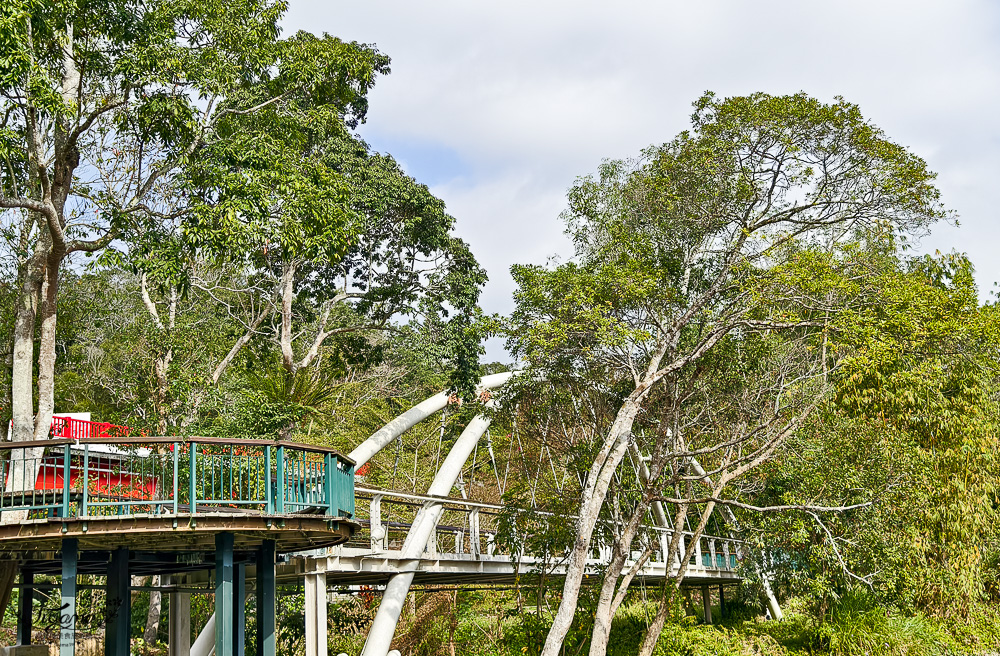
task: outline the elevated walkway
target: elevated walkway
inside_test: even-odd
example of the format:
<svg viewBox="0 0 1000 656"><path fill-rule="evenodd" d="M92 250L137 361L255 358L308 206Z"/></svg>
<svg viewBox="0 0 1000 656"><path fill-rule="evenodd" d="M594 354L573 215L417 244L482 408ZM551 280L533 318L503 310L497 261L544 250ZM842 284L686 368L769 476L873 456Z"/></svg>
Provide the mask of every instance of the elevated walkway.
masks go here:
<svg viewBox="0 0 1000 656"><path fill-rule="evenodd" d="M78 575L106 576L106 655L129 656L130 644L132 575L155 574L175 582L162 587L172 595L173 617L183 618L191 595L175 585L194 577L212 581L215 593L214 652L219 656L244 654L245 600L248 567L253 574L257 597L257 655L275 656L276 564L283 554L332 547L347 541L360 524L354 519L354 462L333 449L275 441L204 438L113 437L104 436L0 444L0 482L0 552L21 562L16 652L30 653L33 593L36 575L59 575L61 580L60 656L75 656ZM190 652L190 627L171 626L171 653L180 656Z"/></svg>

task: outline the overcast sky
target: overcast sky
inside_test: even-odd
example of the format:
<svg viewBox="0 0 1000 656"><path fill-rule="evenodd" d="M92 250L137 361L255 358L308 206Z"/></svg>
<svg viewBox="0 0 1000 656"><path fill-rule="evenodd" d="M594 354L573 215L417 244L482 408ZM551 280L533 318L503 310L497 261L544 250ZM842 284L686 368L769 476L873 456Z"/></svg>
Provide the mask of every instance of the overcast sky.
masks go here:
<svg viewBox="0 0 1000 656"><path fill-rule="evenodd" d="M913 149L937 172L945 204L959 215L960 227L940 226L923 243L924 250L966 251L975 263L984 300L1000 275L995 204L1000 175L1000 1L821 1L720 0L587 2L535 1L291 0L285 34L302 28L374 45L392 58L392 74L379 80L370 96L371 110L360 134L377 150L393 154L413 177L429 185L457 219L458 230L491 275L482 300L487 312L510 312L513 284L507 269L514 263L543 263L552 255L565 259L572 253L559 218L566 190L577 176L594 172L603 158L631 157L650 144L666 142L688 125L692 102L708 89L724 97L762 91L778 95L803 91L826 102L841 94L895 141ZM503 353L494 343L488 356L501 359Z"/></svg>

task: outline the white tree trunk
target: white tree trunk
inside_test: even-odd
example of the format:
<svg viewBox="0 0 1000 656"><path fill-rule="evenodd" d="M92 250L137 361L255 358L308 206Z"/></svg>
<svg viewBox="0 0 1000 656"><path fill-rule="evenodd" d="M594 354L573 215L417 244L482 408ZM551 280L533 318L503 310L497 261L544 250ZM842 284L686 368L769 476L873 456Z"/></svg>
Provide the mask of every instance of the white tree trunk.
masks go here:
<svg viewBox="0 0 1000 656"><path fill-rule="evenodd" d="M650 387L646 387L633 393L620 409L601 450L590 471L583 490L581 507L576 524L576 538L568 559L563 595L540 656L558 656L575 614L581 584L585 573L586 561L594 529L596 524L615 470L626 454L631 436L631 431L642 400Z"/></svg>

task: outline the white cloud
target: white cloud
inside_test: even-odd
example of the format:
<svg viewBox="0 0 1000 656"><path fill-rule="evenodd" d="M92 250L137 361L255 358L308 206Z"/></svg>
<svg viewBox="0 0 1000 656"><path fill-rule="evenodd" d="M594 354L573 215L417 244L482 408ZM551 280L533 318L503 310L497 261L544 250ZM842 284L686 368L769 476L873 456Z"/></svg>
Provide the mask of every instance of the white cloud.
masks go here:
<svg viewBox="0 0 1000 656"><path fill-rule="evenodd" d="M992 188L1000 176L1000 5L988 0L802 2L798 0L733 0L596 2L539 0L406 2L402 0L331 1L292 0L286 28L328 32L345 39L373 43L393 58L392 74L378 82L371 96L371 111L363 133L377 147L398 154L416 177L429 176L492 277L483 299L489 311L509 311L512 283L506 270L513 262L543 262L548 254L571 254L558 219L565 190L576 176L592 172L603 157L629 157L648 144L666 141L686 126L691 104L707 88L726 96L754 92L789 93L802 90L825 101L842 94L893 139L911 148L937 170L945 201L961 215L963 228L937 230L924 247L967 250L977 265L984 290L1000 277ZM450 153L446 168L436 167L425 152Z"/></svg>

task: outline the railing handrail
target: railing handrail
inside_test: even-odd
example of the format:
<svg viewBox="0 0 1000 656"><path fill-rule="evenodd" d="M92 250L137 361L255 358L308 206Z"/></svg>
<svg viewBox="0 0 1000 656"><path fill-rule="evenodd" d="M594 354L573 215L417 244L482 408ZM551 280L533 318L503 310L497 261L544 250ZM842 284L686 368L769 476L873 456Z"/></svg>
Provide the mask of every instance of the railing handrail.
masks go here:
<svg viewBox="0 0 1000 656"><path fill-rule="evenodd" d="M12 441L0 442L0 451L29 448L52 447L68 445L102 444L126 446L139 446L147 444L187 444L264 446L283 447L295 450L334 455L343 462L354 466L355 461L334 448L279 440L255 439L246 439L188 436L153 436L151 437L131 437L123 438L113 437L57 438L18 442Z"/></svg>
<svg viewBox="0 0 1000 656"><path fill-rule="evenodd" d="M384 498L404 500L395 503L416 502L424 502L439 503L447 510L462 512L472 511L471 509L496 511L509 510L524 512L531 512L550 517L562 517L575 520L579 517L574 514L562 514L534 509L507 506L486 502L480 502L447 496L443 496L409 493L355 485L355 494L369 496L379 495ZM716 540L738 544L745 544L745 540L729 537L702 533L698 539ZM673 535L674 528L643 524L642 528L659 533L667 533ZM682 530L681 534L686 538L694 535L694 531Z"/></svg>

